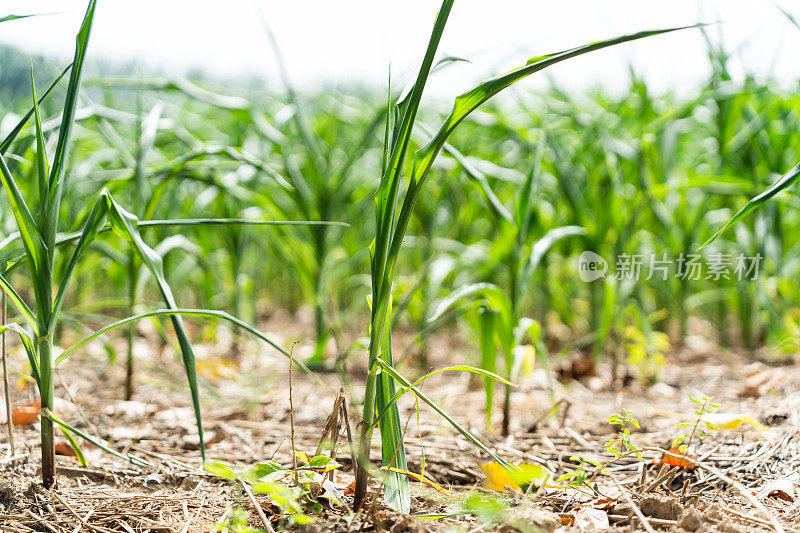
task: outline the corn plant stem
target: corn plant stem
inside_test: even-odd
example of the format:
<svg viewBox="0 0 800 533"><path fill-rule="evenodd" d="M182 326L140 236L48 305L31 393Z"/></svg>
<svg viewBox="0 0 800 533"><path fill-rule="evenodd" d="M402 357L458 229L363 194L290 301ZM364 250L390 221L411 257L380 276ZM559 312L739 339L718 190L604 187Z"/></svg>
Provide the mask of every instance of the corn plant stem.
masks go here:
<svg viewBox="0 0 800 533"><path fill-rule="evenodd" d="M125 392L125 400L132 400L134 389L134 359L133 352L136 333L136 324L132 322L127 331L126 371ZM137 302L138 268L136 253L132 249L128 255L128 267L127 271L129 296L128 307L128 315L131 316L135 315Z"/></svg>
<svg viewBox="0 0 800 533"><path fill-rule="evenodd" d="M10 449L9 450L10 456L15 456L15 447L13 435L13 424L10 398L6 351L6 336L4 330L0 341L1 347L2 364L4 387L4 396L7 418L7 430ZM2 318L1 323L5 324L7 320L7 296L5 292L2 293Z"/></svg>
<svg viewBox="0 0 800 533"><path fill-rule="evenodd" d="M323 267L327 251L326 247L327 241L326 226L318 226L313 228L316 251L315 257L317 261L314 291L315 305L315 313L316 343L314 352L311 360L316 363L323 363L325 354L325 347L327 343L327 335L324 312L323 301ZM327 213L322 212L321 216L326 217Z"/></svg>
<svg viewBox="0 0 800 533"><path fill-rule="evenodd" d="M137 92L137 133L138 141L136 147L134 178L133 212L137 217L142 218L142 209L145 203L144 194L145 168L145 158L147 149L145 145L145 127L142 108L142 92L141 86ZM134 363L133 352L136 330L136 324L132 323L128 329L127 334L126 366L125 399L130 401L133 395ZM135 251L131 249L128 254L127 277L129 296L129 316L135 315L138 265Z"/></svg>
<svg viewBox="0 0 800 533"><path fill-rule="evenodd" d="M509 276L509 296L511 312L511 324L509 324L509 333L512 337L512 351L515 339L513 339L514 333L514 329L519 321L519 317L518 305L519 301L518 294L518 281L520 262L519 246L515 246L510 255L508 260ZM505 385L504 392L503 415L501 430L501 435L505 437L509 435L510 428L511 406L511 385ZM506 354L506 365L507 379L514 379L511 375L513 363L513 351L512 354Z"/></svg>
<svg viewBox="0 0 800 533"><path fill-rule="evenodd" d="M290 349L289 362L289 395L290 417L290 431L292 451L292 463L295 483L299 485L299 481L296 450L295 443L294 409L293 406L293 393L292 372L294 364L293 355L294 346L298 343L295 342Z"/></svg>
<svg viewBox="0 0 800 533"><path fill-rule="evenodd" d="M49 334L37 338L37 348L39 356L40 372L40 400L42 409L53 410L54 402L53 362L52 353L52 338ZM53 420L44 416L41 421L42 472L42 480L46 489L55 486L55 457Z"/></svg>
<svg viewBox="0 0 800 533"><path fill-rule="evenodd" d="M369 428L375 414L375 403L378 365L370 365L366 382L363 411L361 424L363 424L362 429L361 438L358 444L358 463L354 496L353 509L358 510L361 506L366 495L368 474L367 470L370 459L370 447L372 432Z"/></svg>

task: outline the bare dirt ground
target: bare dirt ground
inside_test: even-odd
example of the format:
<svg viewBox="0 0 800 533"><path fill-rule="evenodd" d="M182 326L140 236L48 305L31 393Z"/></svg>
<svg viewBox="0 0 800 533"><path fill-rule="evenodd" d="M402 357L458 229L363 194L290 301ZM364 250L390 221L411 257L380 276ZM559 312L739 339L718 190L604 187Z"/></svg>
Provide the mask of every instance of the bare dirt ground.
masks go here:
<svg viewBox="0 0 800 533"><path fill-rule="evenodd" d="M634 379L614 391L607 368L599 367L595 374L556 384L557 414L546 417L551 406L544 371L538 368L513 392L511 437L503 437L485 426L483 389L466 374L447 373L425 382L424 391L507 461L546 465L555 475L548 483L523 495L511 489L502 494L485 490L481 466L490 460L424 405L417 420L413 397L402 398L401 413L408 418L406 440L410 472L421 472L424 450L425 476L450 491L447 495L413 482L413 514L427 517L402 517L380 505L378 481L373 482L370 499L357 515L349 511L352 462L344 446L337 460L344 465L334 481L343 490L342 506L327 506L306 529L314 531L725 531L800 531L800 492L795 493L800 477L800 370L795 366L757 366L751 356L735 355L694 336L683 350L670 355L657 383L648 385ZM59 448L57 490L43 490L39 478L38 423L14 428L16 451L11 456L4 425L0 441L0 529L5 532L208 532L239 508L252 512L252 502L239 488L202 470L189 394L177 359L151 332L143 331L137 345L138 384L133 401L122 401L124 372L121 361L109 366L101 346L93 346L58 369L56 411L79 430L106 440L111 447L150 463L142 469L84 443L88 466L81 466L62 442ZM230 359L230 339L218 334L216 343L198 347L208 459L246 466L270 458L291 466L291 435L287 360L262 346L243 342L237 362ZM338 373L320 374L324 387L300 371L293 374L295 449L313 454L340 386L355 401L362 393L363 362L356 355L347 365L358 377L343 384ZM663 456L652 448L667 449L679 432L674 425L695 419L689 394L714 395L720 429L692 442L691 456L699 464L693 469L657 465ZM632 455L610 464L605 474L592 478L594 467L588 466L590 484L577 489L556 478L576 470L575 456L605 464L611 459L604 445L618 429L606 422L609 415L625 408L635 411L641 427L630 431L633 444L645 450L641 461ZM448 333L434 338L429 349L435 366L469 362L475 350ZM285 340L304 328L287 323L269 323L264 330ZM474 497L491 495L504 499L505 507L474 509ZM281 527L266 496L256 496L272 526ZM26 388L13 387L13 404L28 402ZM23 370L23 358L12 349L11 368ZM249 525L263 527L255 512ZM501 416L496 407L493 420L498 428ZM302 358L305 347L299 344L295 351ZM350 412L355 433L356 408ZM499 387L495 407L502 403Z"/></svg>

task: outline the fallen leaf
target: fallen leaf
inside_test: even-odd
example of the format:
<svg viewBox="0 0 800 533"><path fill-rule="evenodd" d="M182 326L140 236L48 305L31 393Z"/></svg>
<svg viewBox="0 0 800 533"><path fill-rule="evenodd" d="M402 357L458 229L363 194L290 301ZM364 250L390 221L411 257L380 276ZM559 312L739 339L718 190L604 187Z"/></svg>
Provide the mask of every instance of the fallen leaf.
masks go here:
<svg viewBox="0 0 800 533"><path fill-rule="evenodd" d="M75 457L76 454L73 448L66 442L61 441L57 441L54 446L55 454L65 456L71 456Z"/></svg>
<svg viewBox="0 0 800 533"><path fill-rule="evenodd" d="M540 465L522 463L511 465L511 470L508 470L496 462L482 464L481 468L486 478L483 488L499 492L505 492L507 487L520 492L525 492L530 485L538 486L545 482L550 476L551 472L546 468Z"/></svg>
<svg viewBox="0 0 800 533"><path fill-rule="evenodd" d="M604 511L590 507L586 507L579 510L575 516L574 527L577 527L581 532L588 531L606 531L610 526L608 516Z"/></svg>
<svg viewBox="0 0 800 533"><path fill-rule="evenodd" d="M794 502L797 489L797 482L790 479L778 479L766 483L758 494L758 497L763 499L768 498L777 498L789 502Z"/></svg>
<svg viewBox="0 0 800 533"><path fill-rule="evenodd" d="M217 357L205 357L196 359L196 366L197 374L210 381L217 381L221 379L233 379L239 376L239 370L233 361Z"/></svg>
<svg viewBox="0 0 800 533"><path fill-rule="evenodd" d="M681 455L681 457L675 457L674 455L662 454L661 459L654 458L653 463L658 466L664 465L673 466L678 466L688 470L692 470L695 468L695 464L691 461L686 459L696 459L696 456L690 455L685 455L679 447L674 447L669 450L670 454Z"/></svg>
<svg viewBox="0 0 800 533"><path fill-rule="evenodd" d="M39 419L40 406L39 402L31 402L33 403L14 407L12 410L12 414L11 419L13 424L17 426L25 426L35 424Z"/></svg>
<svg viewBox="0 0 800 533"><path fill-rule="evenodd" d="M759 430L763 430L767 429L765 426L757 421L749 415L741 413L707 413L702 416L703 421L712 423L722 429L731 430L739 429L742 425L747 424Z"/></svg>

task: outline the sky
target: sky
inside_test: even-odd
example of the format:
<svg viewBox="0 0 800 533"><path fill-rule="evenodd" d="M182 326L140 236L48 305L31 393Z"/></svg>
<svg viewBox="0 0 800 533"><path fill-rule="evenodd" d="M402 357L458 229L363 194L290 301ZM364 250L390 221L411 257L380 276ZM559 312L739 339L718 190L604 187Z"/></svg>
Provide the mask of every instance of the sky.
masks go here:
<svg viewBox="0 0 800 533"><path fill-rule="evenodd" d="M160 72L179 76L200 68L218 77L235 80L255 75L277 85L276 61L265 34L263 20L272 28L287 63L289 74L299 88L314 91L333 85L361 84L384 88L390 66L394 79L408 79L422 56L439 3L434 0L357 0L315 1L293 0L99 0L88 58L135 62L142 73ZM557 3L531 0L457 0L440 46L440 53L469 59L455 66L433 86L435 92L458 94L476 80L523 64L527 58L613 36L648 29L720 21L707 29L714 43L722 39L734 56L734 72L741 76L745 71L795 85L800 77L800 64L793 53L800 49L800 33L775 6L780 5L800 20L800 3L790 0L673 0L668 2L649 0L561 0ZM630 64L658 91L671 90L684 91L696 87L709 71L705 43L699 30L693 29L635 42L573 60L550 69L548 74L566 90L602 85L614 90L625 88ZM66 62L71 57L75 33L85 10L86 0L4 0L0 6L0 17L10 14L45 13L49 15L0 24L0 41L34 53L43 53Z"/></svg>

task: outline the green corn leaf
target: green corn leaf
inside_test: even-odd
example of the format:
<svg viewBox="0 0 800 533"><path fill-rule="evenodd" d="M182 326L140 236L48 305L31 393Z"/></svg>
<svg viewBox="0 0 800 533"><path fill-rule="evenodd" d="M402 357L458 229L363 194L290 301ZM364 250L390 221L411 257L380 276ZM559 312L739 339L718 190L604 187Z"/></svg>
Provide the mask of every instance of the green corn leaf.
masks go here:
<svg viewBox="0 0 800 533"><path fill-rule="evenodd" d="M103 189L84 227L83 233L68 264L53 305L52 316L58 317L75 268L82 255L94 239L107 217L115 234L125 239L136 252L155 279L166 305L171 309L178 308L171 290L164 276L161 257L143 241L138 230L138 218L126 211L114 201L107 189ZM185 369L194 407L200 442L201 456L205 459L205 451L194 353L182 320L178 314L170 317L181 349L182 359ZM51 320L47 330L51 334L55 326L55 320Z"/></svg>
<svg viewBox="0 0 800 533"><path fill-rule="evenodd" d="M11 14L1 17L0 18L0 23L8 21L10 21L22 19L30 17L35 16L34 14L22 15L17 15Z"/></svg>
<svg viewBox="0 0 800 533"><path fill-rule="evenodd" d="M567 237L586 234L585 228L578 226L565 226L557 228L551 230L535 243L528 258L524 263L519 285L519 295L518 300L525 295L531 280L539 264L544 256L554 244Z"/></svg>
<svg viewBox="0 0 800 533"><path fill-rule="evenodd" d="M71 448L73 449L80 464L84 467L88 466L88 463L78 443L73 435L70 431L59 425L59 429L69 442Z"/></svg>
<svg viewBox="0 0 800 533"><path fill-rule="evenodd" d="M11 205L11 209L17 224L25 251L31 263L31 268L35 280L43 265L43 244L39 229L2 155L0 155L0 177L4 189Z"/></svg>
<svg viewBox="0 0 800 533"><path fill-rule="evenodd" d="M439 318L452 307L461 300L471 296L478 296L486 298L491 294L501 297L505 297L502 291L498 286L491 283L482 282L465 285L454 291L439 302L428 321L429 323L433 322Z"/></svg>
<svg viewBox="0 0 800 533"><path fill-rule="evenodd" d="M467 430L448 414L424 393L413 385L413 383L406 378L393 367L380 360L375 363L380 366L382 371L392 376L397 382L413 391L415 395L430 407L450 424L469 441L485 452L495 461L503 466L507 470L513 468L510 464L496 454Z"/></svg>
<svg viewBox="0 0 800 533"><path fill-rule="evenodd" d="M419 181L423 181L434 159L451 133L469 114L492 97L516 82L532 74L562 61L588 53L619 44L661 34L697 27L689 26L645 31L596 42L553 54L532 58L523 66L488 80L456 98L455 104L450 114L445 120L440 129L430 142L417 153L415 164L414 178Z"/></svg>
<svg viewBox="0 0 800 533"><path fill-rule="evenodd" d="M58 365L81 348L96 339L115 329L135 322L142 319L157 316L183 316L213 318L223 319L252 334L271 346L287 358L291 358L291 354L254 327L224 311L204 309L160 309L128 317L108 325L90 334L63 351L56 360L55 364ZM324 382L302 362L292 358L296 366L313 377L317 383L324 386Z"/></svg>
<svg viewBox="0 0 800 533"><path fill-rule="evenodd" d="M54 413L43 408L40 415L51 420L65 430L79 436L80 437L106 452L111 454L139 467L153 467L151 463L135 457L129 456L119 452L108 446L106 442L98 438L89 435L75 428L64 421Z"/></svg>
<svg viewBox="0 0 800 533"><path fill-rule="evenodd" d="M0 326L0 333L4 334L7 331L13 331L18 334L25 350L31 367L34 380L39 386L40 380L38 362L34 345L34 339L25 329L18 324L14 323L8 323Z"/></svg>
<svg viewBox="0 0 800 533"><path fill-rule="evenodd" d="M452 110L440 128L427 145L416 152L409 187L389 243L384 243L389 247L387 253L382 256L388 258L388 264L379 270L384 274L378 285L382 293L388 292L396 261L420 190L436 157L455 128L473 111L492 97L521 79L562 61L594 51L630 41L698 26L698 25L640 32L589 44L561 52L531 59L527 64L505 74L489 79L457 98ZM396 194L389 194L386 201L378 212L384 212L387 205L393 205ZM379 192L384 185L383 180ZM380 245L385 244L379 240Z"/></svg>
<svg viewBox="0 0 800 533"><path fill-rule="evenodd" d="M374 429L377 425L379 421L386 413L391 406L398 401L401 396L413 390L425 381L441 373L455 371L472 373L483 376L485 378L500 382L506 385L513 386L513 383L498 375L488 370L467 365L452 365L454 366L445 367L431 372L419 378L408 386L404 386L397 391L394 396L368 427L368 431Z"/></svg>
<svg viewBox="0 0 800 533"><path fill-rule="evenodd" d="M2 275L0 275L0 287L5 292L12 304L17 309L24 319L27 324L31 327L34 333L38 335L40 328L39 321L31 309L27 305L21 297L16 291Z"/></svg>
<svg viewBox="0 0 800 533"><path fill-rule="evenodd" d="M86 51L88 46L96 4L96 0L90 0L82 25L76 37L76 46L67 92L58 139L49 178L49 191L52 204L59 204L55 201L63 183L67 153L77 105ZM58 205L51 205L51 210L54 206L57 213Z"/></svg>
<svg viewBox="0 0 800 533"><path fill-rule="evenodd" d="M40 205L46 205L47 197L47 184L49 173L49 165L47 159L46 148L46 143L44 138L36 93L33 71L31 67L31 87L33 103L36 144L37 149L36 154L37 170L39 191Z"/></svg>
<svg viewBox="0 0 800 533"><path fill-rule="evenodd" d="M470 178L479 184L489 205L496 215L506 221L513 223L514 219L510 212L505 208L496 195L491 187L485 174L473 165L470 162L464 155L449 144L444 144L444 151L459 163L469 178Z"/></svg>
<svg viewBox="0 0 800 533"><path fill-rule="evenodd" d="M699 248L702 249L709 245L728 229L743 218L752 211L768 200L795 183L800 177L800 163L799 163L779 179L762 193L752 198Z"/></svg>
<svg viewBox="0 0 800 533"><path fill-rule="evenodd" d="M5 154L13 141L14 141L34 112L32 107L18 122L12 130L0 144L0 154ZM38 100L38 104L41 104L48 96L58 83L71 68L72 64L70 63L56 78Z"/></svg>

